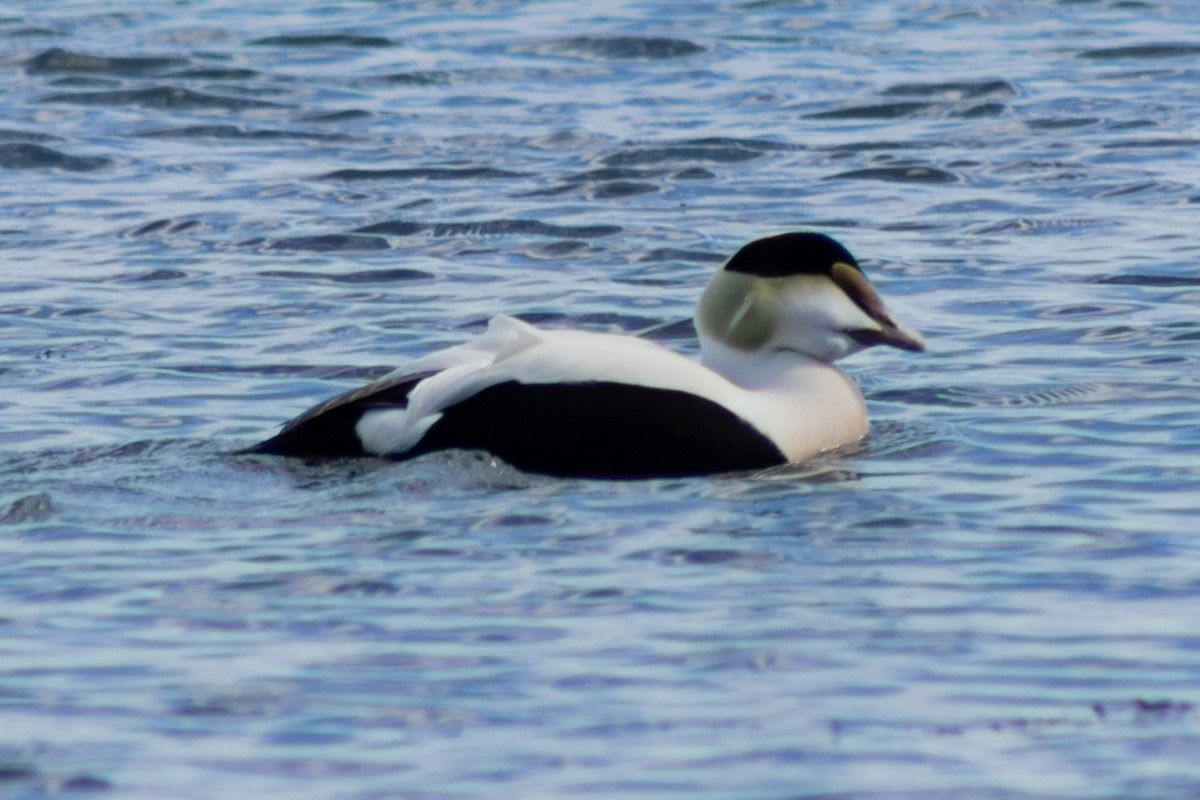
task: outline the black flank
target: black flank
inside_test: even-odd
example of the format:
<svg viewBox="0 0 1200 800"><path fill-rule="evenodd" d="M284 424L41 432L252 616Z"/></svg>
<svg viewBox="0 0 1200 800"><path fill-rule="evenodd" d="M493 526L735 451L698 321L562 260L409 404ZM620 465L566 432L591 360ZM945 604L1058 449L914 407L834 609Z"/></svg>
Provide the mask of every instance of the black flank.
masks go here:
<svg viewBox="0 0 1200 800"><path fill-rule="evenodd" d="M783 454L763 433L713 401L680 391L609 382L562 384L526 384L508 382L487 388L447 410L415 448L399 457L406 458L437 450L454 448L486 450L521 470L552 475L607 478L639 478L693 475L764 468L787 462Z"/></svg>

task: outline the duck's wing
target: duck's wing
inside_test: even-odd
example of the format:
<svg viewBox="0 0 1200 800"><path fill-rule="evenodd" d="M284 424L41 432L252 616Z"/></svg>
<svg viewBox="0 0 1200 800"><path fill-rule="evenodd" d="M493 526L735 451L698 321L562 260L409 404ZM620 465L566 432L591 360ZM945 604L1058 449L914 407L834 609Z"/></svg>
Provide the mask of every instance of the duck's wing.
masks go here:
<svg viewBox="0 0 1200 800"><path fill-rule="evenodd" d="M356 429L366 451L401 458L444 449L484 450L520 469L548 474L602 477L640 477L694 474L766 467L786 461L781 449L753 423L743 390L694 361L652 342L622 335L560 330L543 331L516 320L495 320L488 334L487 364L460 361L414 387L404 408L376 408L365 411Z"/></svg>
<svg viewBox="0 0 1200 800"><path fill-rule="evenodd" d="M409 395L418 384L438 373L431 371L399 374L393 373L373 383L338 395L309 409L289 422L274 436L249 448L243 452L301 456L342 456L367 454L355 428L365 412L372 409L403 408L407 406Z"/></svg>
<svg viewBox="0 0 1200 800"><path fill-rule="evenodd" d="M635 476L692 474L769 466L786 460L777 445L751 422L740 399L745 392L694 361L648 341L627 336L573 331L544 331L513 318L499 317L476 340L417 360L406 371L326 401L287 424L278 435L252 448L252 452L292 455L380 455L403 458L449 448L486 450L521 469L558 475Z"/></svg>
<svg viewBox="0 0 1200 800"><path fill-rule="evenodd" d="M397 443L415 440L411 430L391 430L392 440L385 446L365 441L357 427L369 411L393 410L407 412L414 389L433 378L418 394L419 408L412 414L402 413L403 428L432 424L430 417L478 384L484 372L498 360L508 358L539 343L544 332L515 318L499 316L490 321L485 333L466 343L430 354L370 384L337 395L309 409L284 425L278 434L242 452L298 456L340 456L389 453L401 449Z"/></svg>

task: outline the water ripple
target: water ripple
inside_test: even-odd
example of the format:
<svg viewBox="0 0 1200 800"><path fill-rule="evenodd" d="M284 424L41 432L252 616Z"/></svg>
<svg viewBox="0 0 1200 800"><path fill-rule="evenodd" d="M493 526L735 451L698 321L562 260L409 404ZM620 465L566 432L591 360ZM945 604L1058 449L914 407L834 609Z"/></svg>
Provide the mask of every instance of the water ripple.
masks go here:
<svg viewBox="0 0 1200 800"><path fill-rule="evenodd" d="M641 60L652 61L690 57L706 52L704 47L691 41L661 37L617 36L580 36L520 46L513 49L517 52L524 52L541 55L550 55L619 60Z"/></svg>
<svg viewBox="0 0 1200 800"><path fill-rule="evenodd" d="M285 107L280 104L269 101L209 94L175 86L159 86L148 88L90 92L74 92L51 94L42 98L43 103L64 103L86 105L135 107L169 109L198 110L213 109L231 111Z"/></svg>
<svg viewBox="0 0 1200 800"><path fill-rule="evenodd" d="M436 237L461 236L525 235L536 236L594 238L614 235L621 232L621 227L610 225L567 226L547 223L536 220L510 219L486 220L462 222L421 223L399 219L381 222L355 229L354 233L408 236L424 232Z"/></svg>
<svg viewBox="0 0 1200 800"><path fill-rule="evenodd" d="M537 797L668 798L1182 798L1200 783L1200 638L1195 633L1200 364L1200 253L1189 214L1200 200L1193 3L829 3L625 4L619 8L464 0L412 3L251 5L22 4L0 16L4 124L0 132L0 381L0 603L0 793L227 798ZM867 439L798 465L706 478L633 482L558 480L520 473L484 452L436 453L413 461L287 460L237 453L312 404L479 333L496 312L546 325L640 334L694 357L693 305L708 279L742 241L790 228L828 231L850 247L899 318L926 335L930 350L917 358L873 347L845 360L873 418Z"/></svg>
<svg viewBox="0 0 1200 800"><path fill-rule="evenodd" d="M33 73L81 73L94 74L137 75L158 74L171 67L177 67L188 63L186 59L171 57L121 56L98 56L72 52L59 48L51 48L29 59L25 64L26 69Z"/></svg>
<svg viewBox="0 0 1200 800"><path fill-rule="evenodd" d="M99 156L73 156L42 145L28 143L0 143L0 169L37 169L41 168L60 169L72 172L88 172L108 167L113 163L111 159Z"/></svg>
<svg viewBox="0 0 1200 800"><path fill-rule="evenodd" d="M357 181L364 180L464 180L489 179L521 177L521 173L489 167L421 167L417 168L366 169L354 168L340 169L318 176L321 180Z"/></svg>
<svg viewBox="0 0 1200 800"><path fill-rule="evenodd" d="M347 33L316 33L312 34L293 34L264 37L251 40L247 43L252 46L310 48L327 48L331 47L354 48L372 48L393 47L396 43L386 37L362 35Z"/></svg>
<svg viewBox="0 0 1200 800"><path fill-rule="evenodd" d="M956 173L936 167L921 165L904 165L892 167L877 167L851 170L826 176L827 180L870 180L905 183L936 184L961 183L964 179Z"/></svg>
<svg viewBox="0 0 1200 800"><path fill-rule="evenodd" d="M1087 50L1079 53L1079 57L1100 60L1147 59L1162 59L1186 57L1200 54L1200 44L1192 43L1149 43L1145 44Z"/></svg>

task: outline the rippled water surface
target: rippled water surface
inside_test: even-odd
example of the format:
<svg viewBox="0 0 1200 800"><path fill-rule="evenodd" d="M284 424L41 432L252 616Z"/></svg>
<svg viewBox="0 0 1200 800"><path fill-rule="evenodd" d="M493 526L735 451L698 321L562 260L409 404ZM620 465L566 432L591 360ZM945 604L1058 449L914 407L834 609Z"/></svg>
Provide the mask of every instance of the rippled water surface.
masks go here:
<svg viewBox="0 0 1200 800"><path fill-rule="evenodd" d="M509 2L79 2L10 5L0 16L0 794L20 798L103 792L124 798L1179 798L1200 790L1200 549L1195 511L1200 490L1200 243L1200 6L1190 0L630 3ZM800 227L830 232L856 252L900 317L927 335L929 354L865 351L846 364L865 390L875 422L865 445L766 474L641 482L558 480L524 475L476 454L444 454L406 463L312 463L230 455L317 400L476 332L497 311L553 325L645 333L691 352L690 309L708 275L745 239Z"/></svg>

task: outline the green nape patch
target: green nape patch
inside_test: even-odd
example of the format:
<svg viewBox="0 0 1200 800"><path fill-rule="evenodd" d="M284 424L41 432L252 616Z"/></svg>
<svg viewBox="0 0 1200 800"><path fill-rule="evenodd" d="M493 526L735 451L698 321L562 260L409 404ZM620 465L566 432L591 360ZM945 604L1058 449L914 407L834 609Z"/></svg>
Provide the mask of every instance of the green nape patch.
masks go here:
<svg viewBox="0 0 1200 800"><path fill-rule="evenodd" d="M697 321L704 334L738 349L755 350L765 344L776 331L778 320L778 297L772 282L744 273L723 271L715 276L706 289L699 304Z"/></svg>

